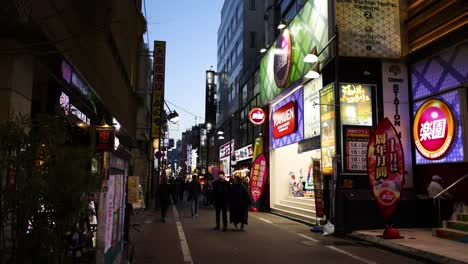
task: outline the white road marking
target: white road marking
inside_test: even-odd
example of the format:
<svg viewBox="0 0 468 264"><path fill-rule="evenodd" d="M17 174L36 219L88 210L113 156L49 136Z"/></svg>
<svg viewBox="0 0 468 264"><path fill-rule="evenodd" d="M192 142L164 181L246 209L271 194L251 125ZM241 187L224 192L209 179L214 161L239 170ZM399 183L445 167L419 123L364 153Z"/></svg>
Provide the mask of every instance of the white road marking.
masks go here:
<svg viewBox="0 0 468 264"><path fill-rule="evenodd" d="M377 262L366 259L355 255L347 251L337 248L334 246L326 246L326 247L335 251L343 254L348 256L365 263L368 264L376 264Z"/></svg>
<svg viewBox="0 0 468 264"><path fill-rule="evenodd" d="M176 222L177 230L178 228L178 233L184 260L185 263L192 264L194 263L192 259L189 247L186 238L181 222L180 222L178 213L176 208L175 205L172 205L174 217Z"/></svg>
<svg viewBox="0 0 468 264"><path fill-rule="evenodd" d="M268 223L272 224L274 222L272 222L268 220L263 218L258 218L261 220Z"/></svg>
<svg viewBox="0 0 468 264"><path fill-rule="evenodd" d="M299 233L296 234L298 235L309 240L314 242L318 242L318 240L310 237L306 235Z"/></svg>

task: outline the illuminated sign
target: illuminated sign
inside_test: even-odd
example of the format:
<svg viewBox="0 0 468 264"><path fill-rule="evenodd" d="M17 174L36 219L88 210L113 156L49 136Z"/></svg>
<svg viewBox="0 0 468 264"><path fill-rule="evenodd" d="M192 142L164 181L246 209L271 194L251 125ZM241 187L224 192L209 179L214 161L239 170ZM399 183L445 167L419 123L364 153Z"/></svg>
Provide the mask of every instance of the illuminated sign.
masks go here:
<svg viewBox="0 0 468 264"><path fill-rule="evenodd" d="M261 195L264 187L267 180L267 170L268 168L266 164L266 160L264 155L260 154L255 160L252 165L251 172L250 191L254 202L258 202L257 201Z"/></svg>
<svg viewBox="0 0 468 264"><path fill-rule="evenodd" d="M112 151L114 150L115 140L115 128L111 126L96 126L95 128L95 132L94 141L95 151L99 152L106 151Z"/></svg>
<svg viewBox="0 0 468 264"><path fill-rule="evenodd" d="M265 120L265 116L266 117L264 110L260 108L253 108L249 113L249 119L253 124L258 125L262 124Z"/></svg>
<svg viewBox="0 0 468 264"><path fill-rule="evenodd" d="M383 214L385 220L388 220L392 214L400 198L401 192L404 182L404 155L402 145L398 135L395 129L389 119L385 118L378 125L370 139L367 151L367 171L369 176L370 186L374 197Z"/></svg>
<svg viewBox="0 0 468 264"><path fill-rule="evenodd" d="M341 119L343 124L347 125L351 125L372 126L372 113L371 90L371 85L358 84L342 83L340 85L341 89L340 91L341 115Z"/></svg>
<svg viewBox="0 0 468 264"><path fill-rule="evenodd" d="M234 140L231 140L231 142L226 143L221 146L220 145L219 151L219 155L220 159L221 159L232 156L231 155L231 152L234 148Z"/></svg>
<svg viewBox="0 0 468 264"><path fill-rule="evenodd" d="M275 46L274 53L274 64L273 66L275 82L277 86L283 88L287 85L289 77L291 62L292 46L290 33L288 29L284 29L282 34L277 41Z"/></svg>
<svg viewBox="0 0 468 264"><path fill-rule="evenodd" d="M236 161L240 161L248 159L252 159L253 155L253 148L252 144L251 144L247 146L237 150L235 150L235 157Z"/></svg>
<svg viewBox="0 0 468 264"><path fill-rule="evenodd" d="M292 133L296 131L296 125L297 121L296 116L297 110L295 101L291 101L274 112L272 117L273 121L273 137L276 139Z"/></svg>
<svg viewBox="0 0 468 264"><path fill-rule="evenodd" d="M443 101L435 99L431 99L422 104L415 116L413 127L413 135L416 148L421 155L427 159L438 159L443 157L449 149L454 139L454 130L455 124L452 112L448 106Z"/></svg>
<svg viewBox="0 0 468 264"><path fill-rule="evenodd" d="M70 104L70 101L69 96L62 92L62 93L59 100L60 107L63 109L65 114L68 115L69 115L70 112L72 114L82 121L82 122L87 124L90 125L90 119L82 112L76 107L74 105Z"/></svg>

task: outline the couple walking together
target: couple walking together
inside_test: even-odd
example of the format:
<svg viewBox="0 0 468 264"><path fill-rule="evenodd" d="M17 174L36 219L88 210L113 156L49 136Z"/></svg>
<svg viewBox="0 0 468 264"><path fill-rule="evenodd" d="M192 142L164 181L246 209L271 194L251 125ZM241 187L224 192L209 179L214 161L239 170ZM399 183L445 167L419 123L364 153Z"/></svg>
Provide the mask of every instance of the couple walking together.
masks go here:
<svg viewBox="0 0 468 264"><path fill-rule="evenodd" d="M246 187L244 186L240 177L234 177L231 185L225 180L225 176L223 171L218 172L218 180L213 182L213 193L215 202L216 216L216 225L215 230L219 230L220 226L221 216L223 223L223 231L227 231L227 210L229 204L230 210L230 222L234 224L235 230L239 229L238 225L240 224L240 230L244 230L244 225L248 223L248 210L250 203L250 197Z"/></svg>

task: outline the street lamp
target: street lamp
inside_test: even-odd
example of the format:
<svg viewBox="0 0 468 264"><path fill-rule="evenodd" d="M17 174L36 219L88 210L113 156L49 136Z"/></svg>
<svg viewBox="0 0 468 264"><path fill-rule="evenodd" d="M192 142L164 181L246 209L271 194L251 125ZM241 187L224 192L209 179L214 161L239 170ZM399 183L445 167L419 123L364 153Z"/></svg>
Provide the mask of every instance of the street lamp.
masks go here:
<svg viewBox="0 0 468 264"><path fill-rule="evenodd" d="M180 118L178 113L174 110L174 111L171 110L165 100L164 101L164 102L169 111L167 114L167 120L172 123L176 123L178 122Z"/></svg>

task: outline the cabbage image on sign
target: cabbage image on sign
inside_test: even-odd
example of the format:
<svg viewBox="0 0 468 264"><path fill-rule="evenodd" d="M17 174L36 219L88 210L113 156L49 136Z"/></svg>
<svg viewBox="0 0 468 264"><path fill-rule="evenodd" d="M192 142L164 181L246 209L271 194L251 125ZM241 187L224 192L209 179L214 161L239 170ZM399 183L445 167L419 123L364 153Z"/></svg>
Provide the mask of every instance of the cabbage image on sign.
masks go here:
<svg viewBox="0 0 468 264"><path fill-rule="evenodd" d="M392 214L399 200L404 182L404 155L401 142L395 129L388 118L384 118L379 124L371 137L368 145L367 160L367 167L372 193L383 215L386 222Z"/></svg>

